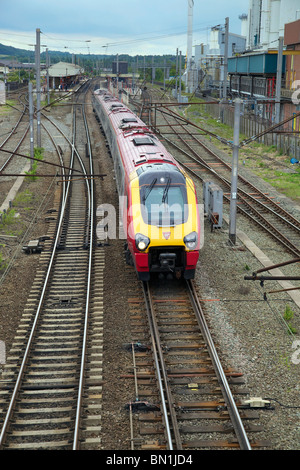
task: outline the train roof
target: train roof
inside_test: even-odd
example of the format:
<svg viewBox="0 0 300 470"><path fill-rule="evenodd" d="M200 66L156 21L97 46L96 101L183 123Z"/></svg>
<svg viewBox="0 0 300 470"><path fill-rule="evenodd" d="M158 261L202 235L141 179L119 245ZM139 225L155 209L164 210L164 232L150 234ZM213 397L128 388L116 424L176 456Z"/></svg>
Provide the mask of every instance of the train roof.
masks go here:
<svg viewBox="0 0 300 470"><path fill-rule="evenodd" d="M141 165L155 163L166 163L174 166L179 167L177 162L160 141L143 121L137 116L130 109L111 94L105 90L95 90L95 94L101 102L105 110L117 136L118 144L122 154L125 170L130 174L137 169Z"/></svg>
<svg viewBox="0 0 300 470"><path fill-rule="evenodd" d="M160 163L154 162L156 163L145 164L141 165L137 170L137 173L140 174L146 172L155 172L159 171L170 172L180 172L179 168L171 164L167 163Z"/></svg>
<svg viewBox="0 0 300 470"><path fill-rule="evenodd" d="M172 164L168 163L152 163L150 164L144 164L138 167L136 171L139 178L140 184L149 184L153 178L159 178L164 180L169 177L171 177L172 183L185 184L185 176L178 167Z"/></svg>

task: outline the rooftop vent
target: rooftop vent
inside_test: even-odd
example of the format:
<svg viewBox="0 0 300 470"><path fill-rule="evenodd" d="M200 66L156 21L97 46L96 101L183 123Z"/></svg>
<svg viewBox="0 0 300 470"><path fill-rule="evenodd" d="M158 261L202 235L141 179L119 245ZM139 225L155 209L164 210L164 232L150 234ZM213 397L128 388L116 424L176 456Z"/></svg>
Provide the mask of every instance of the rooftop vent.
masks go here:
<svg viewBox="0 0 300 470"><path fill-rule="evenodd" d="M133 138L134 145L138 146L141 145L154 145L154 141L149 137L137 137Z"/></svg>
<svg viewBox="0 0 300 470"><path fill-rule="evenodd" d="M123 107L123 104L112 104L111 109L122 107Z"/></svg>
<svg viewBox="0 0 300 470"><path fill-rule="evenodd" d="M138 122L136 118L132 117L127 117L129 118L123 118L122 121L123 123Z"/></svg>
<svg viewBox="0 0 300 470"><path fill-rule="evenodd" d="M139 155L134 161L134 163L137 165L138 164L147 162L147 158L146 155Z"/></svg>

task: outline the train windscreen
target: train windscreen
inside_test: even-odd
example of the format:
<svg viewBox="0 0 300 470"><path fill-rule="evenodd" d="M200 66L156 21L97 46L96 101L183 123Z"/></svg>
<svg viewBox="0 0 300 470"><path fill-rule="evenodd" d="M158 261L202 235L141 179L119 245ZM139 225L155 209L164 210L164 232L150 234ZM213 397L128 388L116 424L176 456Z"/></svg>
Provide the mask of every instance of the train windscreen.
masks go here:
<svg viewBox="0 0 300 470"><path fill-rule="evenodd" d="M141 193L142 213L144 221L150 225L167 226L172 226L184 223L188 217L188 210L186 189L184 185L172 184L170 179L164 184L159 183L155 178L151 184L143 187Z"/></svg>

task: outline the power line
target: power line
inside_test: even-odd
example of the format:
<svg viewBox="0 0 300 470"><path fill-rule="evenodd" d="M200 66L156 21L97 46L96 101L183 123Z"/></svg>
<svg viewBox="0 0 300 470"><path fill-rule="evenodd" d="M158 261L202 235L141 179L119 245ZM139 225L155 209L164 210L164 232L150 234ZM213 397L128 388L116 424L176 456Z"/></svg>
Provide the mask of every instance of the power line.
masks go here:
<svg viewBox="0 0 300 470"><path fill-rule="evenodd" d="M186 35L186 29L183 31L171 32L167 34L157 34L150 32L146 33L141 36L133 37L113 42L109 42L102 38L92 38L91 42L98 47L116 47L124 45L136 44L148 41L171 38L171 37L182 36ZM46 32L41 31L41 34L46 37L48 41L53 41L60 46L54 46L60 49L65 48L65 43L83 43L87 41L83 39L73 39L65 37L55 37L45 33ZM200 24L201 25L196 25L193 29L193 33L201 32L205 32L210 26L204 23ZM9 33L10 35L22 37L32 38L32 36L22 34L14 33ZM79 47L75 46L77 50L78 49L85 49L86 46ZM1 39L7 42L7 39ZM17 44L21 44L22 43L14 42ZM11 40L10 43L14 43Z"/></svg>

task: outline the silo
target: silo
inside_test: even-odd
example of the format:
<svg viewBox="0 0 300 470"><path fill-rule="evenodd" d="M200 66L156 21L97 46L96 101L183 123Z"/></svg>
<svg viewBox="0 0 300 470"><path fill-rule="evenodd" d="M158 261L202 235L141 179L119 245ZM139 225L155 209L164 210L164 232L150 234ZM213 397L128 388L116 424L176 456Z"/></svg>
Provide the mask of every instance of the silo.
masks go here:
<svg viewBox="0 0 300 470"><path fill-rule="evenodd" d="M260 42L260 30L261 12L262 0L250 0L249 3L249 33L248 44L249 48L257 48Z"/></svg>

